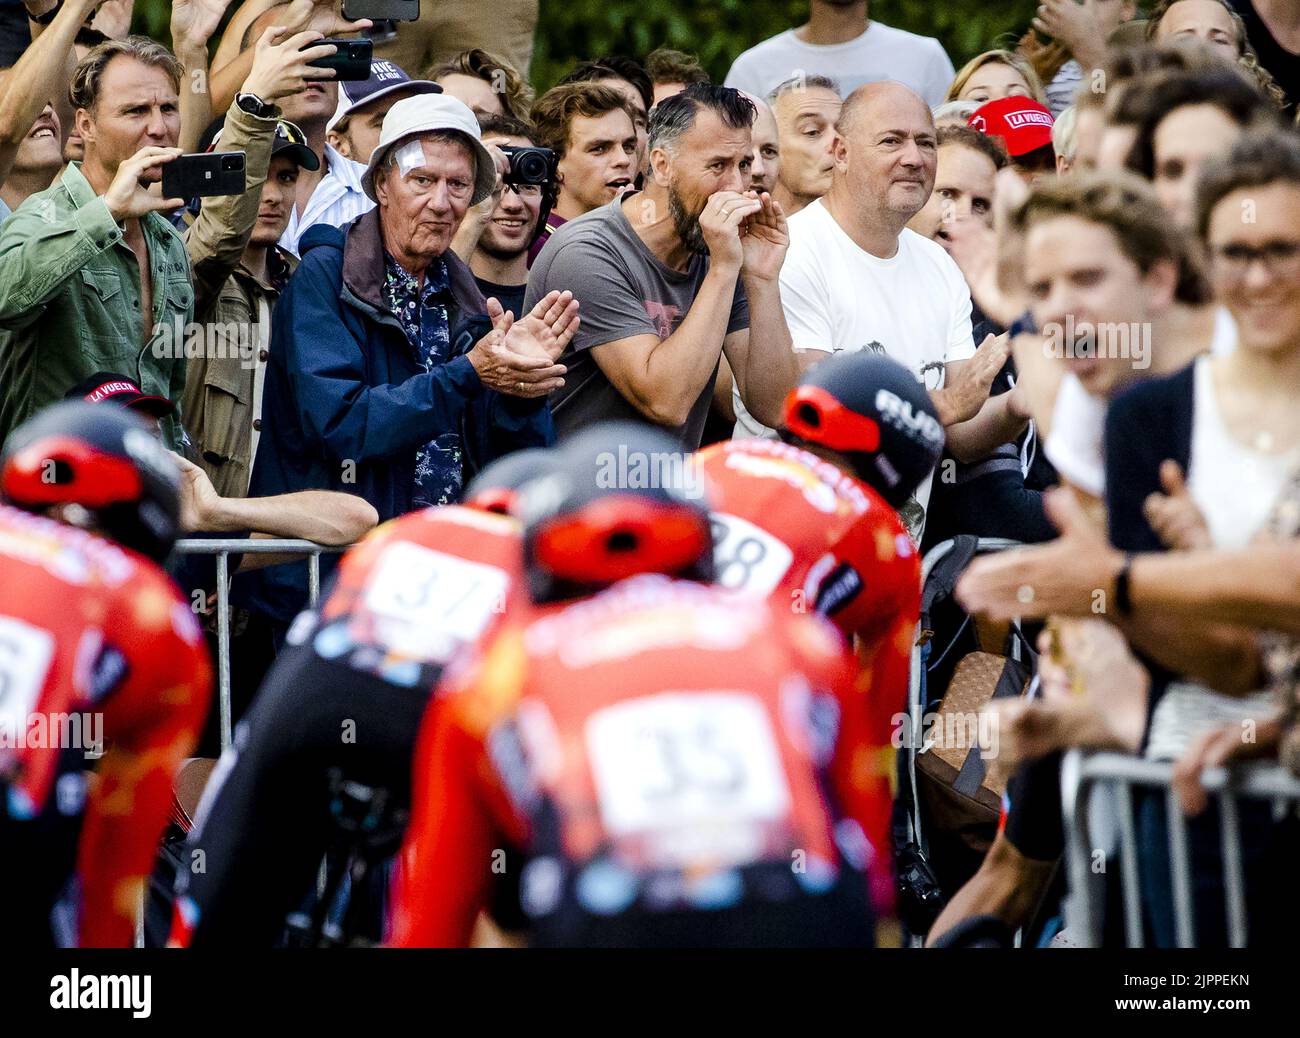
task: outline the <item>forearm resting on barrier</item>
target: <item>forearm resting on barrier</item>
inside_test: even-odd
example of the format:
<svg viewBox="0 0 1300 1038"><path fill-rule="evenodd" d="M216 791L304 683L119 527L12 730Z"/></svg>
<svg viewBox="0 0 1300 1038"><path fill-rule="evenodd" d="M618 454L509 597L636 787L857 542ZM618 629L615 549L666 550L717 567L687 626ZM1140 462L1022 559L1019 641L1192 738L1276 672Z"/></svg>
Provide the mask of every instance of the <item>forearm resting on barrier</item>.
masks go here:
<svg viewBox="0 0 1300 1038"><path fill-rule="evenodd" d="M230 532L249 530L271 537L304 539L328 546L345 546L359 539L377 524L378 516L374 508L362 498L350 494L326 491L303 491L288 494L257 498L220 498L219 503L206 514L205 532Z"/></svg>

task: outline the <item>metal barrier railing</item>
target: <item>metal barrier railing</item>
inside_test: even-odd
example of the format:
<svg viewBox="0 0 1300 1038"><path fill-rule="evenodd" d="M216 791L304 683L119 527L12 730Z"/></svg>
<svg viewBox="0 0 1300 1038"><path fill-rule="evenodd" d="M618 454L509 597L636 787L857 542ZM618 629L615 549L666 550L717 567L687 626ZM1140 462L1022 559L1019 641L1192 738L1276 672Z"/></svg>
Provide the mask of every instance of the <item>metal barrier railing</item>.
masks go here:
<svg viewBox="0 0 1300 1038"><path fill-rule="evenodd" d="M1093 873L1088 814L1092 789L1102 785L1113 790L1119 834L1119 862L1126 943L1131 949L1144 946L1144 929L1138 874L1138 846L1132 796L1134 786L1165 790L1175 931L1178 947L1195 948L1196 941L1191 859L1186 821L1171 785L1172 765L1113 753L1084 754L1074 749L1065 755L1061 775L1069 887L1065 922L1078 942L1090 947L1101 947L1104 922L1104 894L1101 877ZM1228 941L1231 948L1245 947L1248 938L1245 887L1238 799L1272 800L1277 808L1300 804L1300 781L1275 764L1252 764L1231 769L1211 768L1202 772L1202 785L1218 803Z"/></svg>
<svg viewBox="0 0 1300 1038"><path fill-rule="evenodd" d="M223 751L230 746L232 738L232 705L230 659L230 584L229 559L232 554L288 554L306 556L308 564L308 605L315 608L320 592L320 557L323 552L340 553L346 551L348 546L328 546L302 539L242 538L224 539L185 539L177 541L174 551L179 554L216 555L217 633L218 647L217 666L221 746Z"/></svg>

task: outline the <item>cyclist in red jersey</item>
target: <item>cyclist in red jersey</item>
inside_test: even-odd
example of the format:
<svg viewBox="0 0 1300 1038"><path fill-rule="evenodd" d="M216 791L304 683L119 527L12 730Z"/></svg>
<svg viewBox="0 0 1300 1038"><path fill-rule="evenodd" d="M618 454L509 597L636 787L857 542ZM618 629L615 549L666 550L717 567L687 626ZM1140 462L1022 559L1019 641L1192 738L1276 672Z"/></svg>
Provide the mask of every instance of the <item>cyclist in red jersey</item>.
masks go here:
<svg viewBox="0 0 1300 1038"><path fill-rule="evenodd" d="M188 858L203 861L203 870L180 870L170 944L189 946L217 946L375 942L381 934L382 899L360 897L356 880L317 898L315 880L323 860L341 877L357 854L375 874L382 874L398 845L408 809L412 751L424 708L444 666L521 606L519 523L501 512L518 483L546 471L550 451L535 449L502 459L479 474L466 491L470 506L450 505L414 512L381 525L345 555L318 611L302 613L208 785L187 844Z"/></svg>
<svg viewBox="0 0 1300 1038"><path fill-rule="evenodd" d="M761 439L733 440L704 449L697 456L712 493L718 583L725 588L766 597L776 609L821 613L854 639L860 665L858 688L867 693L878 810L866 830L873 846L873 900L878 911L889 911L894 894L889 850L889 802L885 793L894 773L892 718L905 707L911 654L920 605L920 560L897 511L935 466L943 446L943 432L925 389L899 364L880 355L862 352L833 355L807 371L787 401L780 441Z"/></svg>
<svg viewBox="0 0 1300 1038"><path fill-rule="evenodd" d="M525 856L518 884L532 944L556 946L867 945L873 936L865 873L867 846L861 822L875 810L855 768L866 741L864 701L853 689L854 663L841 635L821 618L776 610L760 599L742 600L711 585L711 535L703 497L689 497L689 486L603 479L609 459L671 458L676 444L658 431L621 423L596 427L563 445L564 470L525 486L520 504L529 592L540 613L499 630L476 660L457 663L431 702L417 748L412 817L396 886L392 943L401 946L464 945L512 849Z"/></svg>
<svg viewBox="0 0 1300 1038"><path fill-rule="evenodd" d="M159 565L171 550L179 524L179 472L143 421L129 413L77 402L54 405L11 433L0 460L0 706L0 868L0 888L9 893L2 939L13 946L127 947L133 943L136 913L171 800L172 778L198 737L210 695L211 671L199 624L186 601Z"/></svg>

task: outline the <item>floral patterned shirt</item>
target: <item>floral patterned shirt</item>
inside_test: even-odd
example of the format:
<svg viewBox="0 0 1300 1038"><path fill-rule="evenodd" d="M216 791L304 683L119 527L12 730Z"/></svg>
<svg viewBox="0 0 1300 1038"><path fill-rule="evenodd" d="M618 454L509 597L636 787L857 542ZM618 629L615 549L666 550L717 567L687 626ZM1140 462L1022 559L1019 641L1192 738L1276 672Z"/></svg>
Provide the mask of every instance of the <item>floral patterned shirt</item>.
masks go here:
<svg viewBox="0 0 1300 1038"><path fill-rule="evenodd" d="M407 271L385 251L384 301L397 318L427 371L451 359L450 329L449 325L450 277L445 263L440 256L425 270L423 288L416 276ZM463 485L462 446L459 431L446 431L417 451L413 505L418 508L451 503L458 499Z"/></svg>

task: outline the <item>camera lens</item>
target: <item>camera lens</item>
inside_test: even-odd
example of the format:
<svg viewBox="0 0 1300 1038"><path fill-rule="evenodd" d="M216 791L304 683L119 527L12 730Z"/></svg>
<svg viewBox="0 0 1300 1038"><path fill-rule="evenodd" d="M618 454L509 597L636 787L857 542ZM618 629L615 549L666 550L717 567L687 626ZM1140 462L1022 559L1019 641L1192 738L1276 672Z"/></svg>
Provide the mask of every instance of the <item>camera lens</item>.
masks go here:
<svg viewBox="0 0 1300 1038"><path fill-rule="evenodd" d="M543 183L547 180L548 164L545 158L534 150L517 155L517 175L520 182L528 184L538 184Z"/></svg>
<svg viewBox="0 0 1300 1038"><path fill-rule="evenodd" d="M237 171L244 168L243 155L233 155L227 156L222 159L221 167L223 171Z"/></svg>

